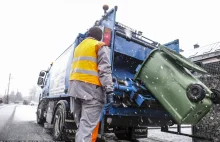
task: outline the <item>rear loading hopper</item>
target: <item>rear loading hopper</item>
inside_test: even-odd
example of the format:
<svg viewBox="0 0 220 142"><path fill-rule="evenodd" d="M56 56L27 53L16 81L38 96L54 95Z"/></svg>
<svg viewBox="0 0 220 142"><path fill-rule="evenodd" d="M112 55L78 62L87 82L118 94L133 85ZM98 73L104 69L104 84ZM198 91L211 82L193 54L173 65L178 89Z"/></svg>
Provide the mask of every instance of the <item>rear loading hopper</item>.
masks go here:
<svg viewBox="0 0 220 142"><path fill-rule="evenodd" d="M194 77L189 70L196 71L202 73L206 73L206 71L189 61L184 57L165 47L160 45L158 49L153 50L148 57L142 64L139 70L135 76L135 80L141 80L145 86L152 94L170 114L173 118L178 124L196 124L202 117L208 113L211 108L212 102L210 98L212 93L203 83Z"/></svg>

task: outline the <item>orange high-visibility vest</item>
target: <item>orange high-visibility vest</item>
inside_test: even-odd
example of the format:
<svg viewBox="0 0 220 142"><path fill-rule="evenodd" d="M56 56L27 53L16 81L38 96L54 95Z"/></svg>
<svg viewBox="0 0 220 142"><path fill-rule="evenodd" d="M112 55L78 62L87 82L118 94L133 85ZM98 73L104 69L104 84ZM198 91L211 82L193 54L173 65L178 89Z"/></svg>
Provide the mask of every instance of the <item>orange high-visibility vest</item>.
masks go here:
<svg viewBox="0 0 220 142"><path fill-rule="evenodd" d="M101 86L101 84L98 75L98 74L97 53L100 47L104 46L106 44L102 42L100 42L92 38L87 38L84 40L75 48L73 61L72 64L72 68L70 76L70 80L77 80Z"/></svg>

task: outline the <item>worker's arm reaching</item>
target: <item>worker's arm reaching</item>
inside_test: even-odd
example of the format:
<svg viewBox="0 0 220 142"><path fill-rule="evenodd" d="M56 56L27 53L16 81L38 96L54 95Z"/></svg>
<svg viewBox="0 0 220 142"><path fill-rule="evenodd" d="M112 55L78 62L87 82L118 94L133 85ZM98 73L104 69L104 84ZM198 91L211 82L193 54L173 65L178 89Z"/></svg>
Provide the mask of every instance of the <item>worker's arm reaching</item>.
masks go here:
<svg viewBox="0 0 220 142"><path fill-rule="evenodd" d="M99 49L98 54L98 69L99 79L107 96L106 95L107 99L107 103L111 103L111 105L114 101L113 98L114 92L113 94L114 88L112 78L112 73L110 59L110 52L109 47L105 46L103 46Z"/></svg>

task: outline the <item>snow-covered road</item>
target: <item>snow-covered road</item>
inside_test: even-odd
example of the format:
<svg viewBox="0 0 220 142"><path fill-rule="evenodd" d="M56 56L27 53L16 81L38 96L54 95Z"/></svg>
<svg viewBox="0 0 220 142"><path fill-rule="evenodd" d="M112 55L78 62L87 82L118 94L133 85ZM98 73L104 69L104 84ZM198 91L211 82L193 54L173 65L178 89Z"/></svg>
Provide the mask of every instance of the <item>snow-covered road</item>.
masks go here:
<svg viewBox="0 0 220 142"><path fill-rule="evenodd" d="M0 140L16 140L14 141L23 140L45 141L52 141L51 131L45 129L41 126L36 123L36 106L25 105L19 104L12 104L10 105L0 105ZM192 142L191 138L183 136L179 136L171 134L163 133L162 131L161 133L159 129L149 129L149 138L145 139L141 139L138 141L143 142ZM118 141L114 134L108 134L107 137L107 142L116 142ZM185 128L181 131L188 134L192 133L190 128Z"/></svg>

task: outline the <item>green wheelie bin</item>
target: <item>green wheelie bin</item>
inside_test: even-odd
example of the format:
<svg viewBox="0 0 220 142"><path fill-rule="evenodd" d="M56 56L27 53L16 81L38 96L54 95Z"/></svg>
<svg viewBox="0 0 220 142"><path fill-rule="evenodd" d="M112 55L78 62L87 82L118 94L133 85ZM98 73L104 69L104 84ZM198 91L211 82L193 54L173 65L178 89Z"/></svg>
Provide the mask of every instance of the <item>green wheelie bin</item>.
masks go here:
<svg viewBox="0 0 220 142"><path fill-rule="evenodd" d="M199 80L192 75L191 71L195 71L201 73L206 73L206 71L201 68L187 59L181 55L166 47L162 45L159 45L159 48L153 50L148 57L142 64L139 70L136 74L134 80L140 80L151 93L161 104L170 114L173 118L178 124L196 124L202 117L208 113L212 105L212 102L210 98L212 94L211 90L206 86Z"/></svg>

